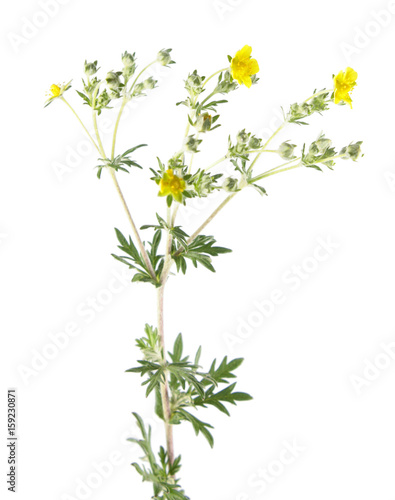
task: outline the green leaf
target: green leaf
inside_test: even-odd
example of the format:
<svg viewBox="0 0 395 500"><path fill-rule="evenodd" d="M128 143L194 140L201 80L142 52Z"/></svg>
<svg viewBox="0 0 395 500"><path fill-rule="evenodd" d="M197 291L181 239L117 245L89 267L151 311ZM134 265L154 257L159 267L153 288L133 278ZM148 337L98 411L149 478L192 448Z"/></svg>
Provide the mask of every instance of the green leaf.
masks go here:
<svg viewBox="0 0 395 500"><path fill-rule="evenodd" d="M182 334L180 333L177 337L175 341L173 351L172 358L173 362L177 362L181 360L182 355L183 351L183 345Z"/></svg>
<svg viewBox="0 0 395 500"><path fill-rule="evenodd" d="M212 435L208 430L210 428L214 428L209 424L201 421L190 413L183 409L176 410L181 416L183 420L189 421L192 425L197 436L201 432L205 436L211 448L214 446L214 439Z"/></svg>
<svg viewBox="0 0 395 500"><path fill-rule="evenodd" d="M182 270L185 275L186 267L185 257L191 260L195 268L198 263L202 265L211 271L216 272L211 262L211 257L230 252L232 251L230 249L223 247L215 246L216 240L211 236L198 235L190 244L184 247L179 246L179 247L173 249L172 256L176 263L177 270Z"/></svg>

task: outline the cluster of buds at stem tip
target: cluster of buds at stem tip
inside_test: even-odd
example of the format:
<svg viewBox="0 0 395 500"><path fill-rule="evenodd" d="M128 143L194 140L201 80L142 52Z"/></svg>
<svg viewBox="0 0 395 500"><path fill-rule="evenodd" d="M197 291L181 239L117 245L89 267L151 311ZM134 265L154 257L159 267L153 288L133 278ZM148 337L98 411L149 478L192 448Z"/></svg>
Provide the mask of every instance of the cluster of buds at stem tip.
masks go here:
<svg viewBox="0 0 395 500"><path fill-rule="evenodd" d="M96 74L99 68L97 67L98 61L96 61L89 63L85 60L84 67L84 71L87 76L92 76Z"/></svg>
<svg viewBox="0 0 395 500"><path fill-rule="evenodd" d="M168 66L169 64L173 64L176 62L171 59L170 51L171 53L172 49L163 49L159 51L157 55L157 62L164 66Z"/></svg>
<svg viewBox="0 0 395 500"><path fill-rule="evenodd" d="M202 88L203 82L203 77L202 77L198 75L196 70L191 74L190 74L185 82L185 87L186 89L192 97L194 97L198 95L202 92L203 86Z"/></svg>
<svg viewBox="0 0 395 500"><path fill-rule="evenodd" d="M217 93L226 94L238 88L238 84L236 80L234 80L229 70L226 71L220 75L220 80L215 88L215 92ZM255 81L255 77L251 79Z"/></svg>
<svg viewBox="0 0 395 500"><path fill-rule="evenodd" d="M229 136L228 143L228 156L233 157L248 154L249 150L257 150L262 147L261 143L262 139L256 137L249 132L247 132L243 128L236 136L236 143L237 144L233 145Z"/></svg>
<svg viewBox="0 0 395 500"><path fill-rule="evenodd" d="M309 102L297 103L292 104L286 117L286 121L289 123L305 124L306 123L299 120L306 118L316 112L320 113L328 109L330 100L329 96L330 92L326 92L322 91L324 93L317 93L320 94L310 100Z"/></svg>
<svg viewBox="0 0 395 500"><path fill-rule="evenodd" d="M136 68L136 62L135 53L132 54L126 51L122 54L122 62L124 66L123 71L122 73L126 80L130 78L135 72Z"/></svg>
<svg viewBox="0 0 395 500"><path fill-rule="evenodd" d="M156 87L157 81L152 76L135 85L133 93L134 96L141 95L142 95L144 90L148 90L153 89Z"/></svg>

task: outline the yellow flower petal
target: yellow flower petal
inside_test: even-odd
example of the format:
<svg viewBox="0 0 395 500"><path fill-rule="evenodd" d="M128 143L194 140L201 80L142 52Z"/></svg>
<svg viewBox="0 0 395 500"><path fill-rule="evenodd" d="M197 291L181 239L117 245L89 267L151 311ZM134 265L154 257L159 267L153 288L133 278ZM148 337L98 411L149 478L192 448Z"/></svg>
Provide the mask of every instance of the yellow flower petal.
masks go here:
<svg viewBox="0 0 395 500"><path fill-rule="evenodd" d="M246 75L243 78L242 83L248 88L250 88L252 84L252 82L250 76Z"/></svg>
<svg viewBox="0 0 395 500"><path fill-rule="evenodd" d="M252 58L249 62L249 71L251 75L259 72L259 66L257 60L253 59Z"/></svg>
<svg viewBox="0 0 395 500"><path fill-rule="evenodd" d="M358 76L358 74L356 71L349 67L347 67L344 76L344 80L351 83L351 84L356 85L356 80Z"/></svg>
<svg viewBox="0 0 395 500"><path fill-rule="evenodd" d="M239 59L246 59L250 58L252 51L252 47L247 45L245 45L242 49L237 52L235 57Z"/></svg>

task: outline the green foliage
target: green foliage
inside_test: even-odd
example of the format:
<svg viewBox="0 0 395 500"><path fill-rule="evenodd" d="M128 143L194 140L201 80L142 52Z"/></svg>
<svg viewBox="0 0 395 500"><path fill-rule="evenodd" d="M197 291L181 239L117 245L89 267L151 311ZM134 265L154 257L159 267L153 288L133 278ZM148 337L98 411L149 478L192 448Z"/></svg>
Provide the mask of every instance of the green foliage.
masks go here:
<svg viewBox="0 0 395 500"><path fill-rule="evenodd" d="M131 148L126 151L122 154L117 156L112 160L108 158L99 158L99 161L103 163L95 168L98 168L97 176L100 180L101 177L102 169L106 167L114 169L116 171L123 171L129 173L128 169L132 166L142 168L139 164L130 158L129 155L137 149L141 147L147 146L147 144L141 144Z"/></svg>
<svg viewBox="0 0 395 500"><path fill-rule="evenodd" d="M150 250L147 250L147 253L157 277L156 281L153 279L145 263L141 253L137 249L130 236L128 241L118 229L115 229L119 243L118 248L126 254L125 256L119 256L112 254L115 259L127 265L131 270L132 268L135 272L131 282L146 282L154 284L156 286L160 285L159 279L163 266L163 256L157 254L158 249L161 238L161 232L157 231L154 235L153 242L149 245L151 246Z"/></svg>
<svg viewBox="0 0 395 500"><path fill-rule="evenodd" d="M141 476L143 481L152 482L154 495L152 500L189 500L179 484L179 479L175 479L176 474L181 470L181 456L176 457L172 463L170 463L167 452L161 446L158 455L158 461L152 449L151 438L151 426L146 430L143 420L137 413L133 413L142 436L142 439L132 438L128 438L128 441L135 443L140 447L144 454L142 461L148 464L146 465L135 463L131 464Z"/></svg>
<svg viewBox="0 0 395 500"><path fill-rule="evenodd" d="M322 171L322 170L317 163L327 166L328 168L332 170L332 167L335 163L331 158L337 154L335 148L331 147L331 140L327 139L322 133L315 142L311 144L307 153L305 151L305 145L303 145L301 163L305 166L309 168L313 168L317 170Z"/></svg>
<svg viewBox="0 0 395 500"><path fill-rule="evenodd" d="M173 245L172 253L172 257L176 263L177 271L181 271L185 275L187 267L187 259L191 260L196 268L198 263L202 265L211 271L216 272L213 266L211 257L231 252L230 249L223 247L215 246L216 240L211 236L198 235L193 241L186 246L181 246Z"/></svg>
<svg viewBox="0 0 395 500"><path fill-rule="evenodd" d="M201 346L197 351L192 365L189 361L189 356L183 356L183 344L182 335L178 334L174 344L173 351L169 353L174 365L186 365L193 366L196 371L193 380L183 377L175 376L174 372L170 371L170 378L169 385L172 395L172 416L171 421L172 425L187 421L191 423L196 434L202 433L212 448L214 439L210 431L213 427L209 424L200 420L185 408L191 407L195 409L204 408L210 405L229 416L229 412L223 403L229 403L235 405L239 401L247 401L252 399L250 395L243 392L235 392L236 383L229 383L229 379L233 379L237 376L233 373L241 364L244 360L240 358L229 361L226 356L217 369L215 360L213 361L208 372L197 372L201 353ZM157 394L157 407L160 408L161 396ZM224 389L216 391L220 384L227 385ZM160 409L157 416L164 417Z"/></svg>
<svg viewBox="0 0 395 500"><path fill-rule="evenodd" d="M147 385L146 397L154 390L159 387L161 383L165 382L165 374L169 373L171 377L173 387L180 386L184 389L186 384L189 384L199 395L204 396L204 388L201 382L197 380L197 375L203 379L211 377L207 374L198 371L199 366L177 356L177 353L172 355L173 362L167 362L164 357L162 351L157 330L147 324L145 328L146 337L137 340L137 345L144 354L144 360L137 360L140 366L126 370L126 372L135 373L139 373L142 377L147 375L147 379L142 382L142 386ZM182 342L182 338L179 334L178 340Z"/></svg>

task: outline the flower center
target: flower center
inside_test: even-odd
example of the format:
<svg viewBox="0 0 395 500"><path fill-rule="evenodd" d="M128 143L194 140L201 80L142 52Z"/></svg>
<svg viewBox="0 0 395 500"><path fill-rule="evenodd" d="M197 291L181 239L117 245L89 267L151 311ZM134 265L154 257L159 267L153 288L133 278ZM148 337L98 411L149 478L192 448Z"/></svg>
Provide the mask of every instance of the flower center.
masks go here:
<svg viewBox="0 0 395 500"><path fill-rule="evenodd" d="M50 88L50 91L53 97L58 97L60 94L61 89L60 88L58 85L53 84Z"/></svg>
<svg viewBox="0 0 395 500"><path fill-rule="evenodd" d="M180 179L176 177L170 182L170 187L172 191L172 192L176 193L181 190L181 186Z"/></svg>

